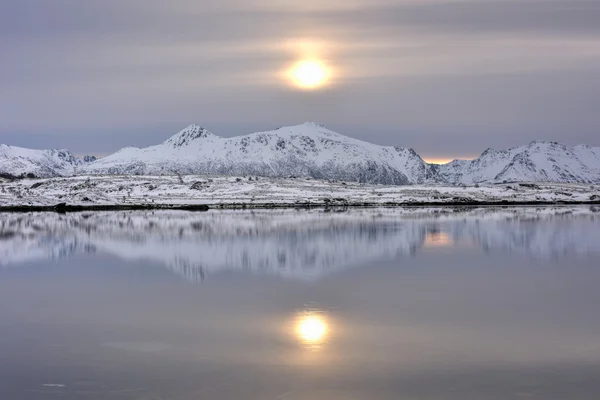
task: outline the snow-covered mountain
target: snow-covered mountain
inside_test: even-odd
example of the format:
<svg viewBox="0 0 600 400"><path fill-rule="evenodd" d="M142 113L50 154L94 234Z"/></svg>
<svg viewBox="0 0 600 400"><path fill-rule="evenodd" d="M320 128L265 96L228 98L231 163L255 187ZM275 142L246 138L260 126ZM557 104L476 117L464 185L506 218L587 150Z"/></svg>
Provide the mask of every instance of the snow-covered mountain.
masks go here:
<svg viewBox="0 0 600 400"><path fill-rule="evenodd" d="M400 147L383 147L341 135L315 123L307 123L297 126L283 127L273 131L255 133L243 136L228 138L219 137L196 125L191 125L161 144L146 148L125 148L114 154L99 160L85 168L88 173L99 174L144 174L155 175L179 173L188 174L252 175L274 177L294 176L388 184L401 184L422 183L430 177L430 166L413 150Z"/></svg>
<svg viewBox="0 0 600 400"><path fill-rule="evenodd" d="M456 160L441 166L437 169L437 177L439 181L454 184L463 184L511 182L535 181L542 182L591 183L600 184L600 148L583 145L572 147L554 142L544 141L534 141L527 145L499 151L491 149L486 150L481 156L472 161Z"/></svg>
<svg viewBox="0 0 600 400"><path fill-rule="evenodd" d="M144 174L155 175L179 173L191 174L253 175L275 177L297 176L385 184L445 183L458 184L493 183L508 181L521 181L600 183L600 149L583 145L571 147L554 142L535 141L527 145L505 150L487 150L478 158L471 161L457 160L441 166L426 164L414 150L401 147L384 147L347 137L314 123L306 123L301 125L284 127L271 131L230 138L219 137L196 125L192 125L159 145L146 148L127 148L89 165L84 171L95 174Z"/></svg>
<svg viewBox="0 0 600 400"><path fill-rule="evenodd" d="M37 150L11 146L0 144L0 175L20 177L30 174L36 177L49 177L73 175L76 171L75 169L95 160L95 157L87 156L83 160L76 157L67 150Z"/></svg>
<svg viewBox="0 0 600 400"><path fill-rule="evenodd" d="M191 125L159 145L143 148L128 147L100 160L90 157L80 159L65 150L33 150L0 145L0 173L16 176L31 174L41 177L90 174L172 175L177 174L257 176L270 177L307 177L353 182L399 185L426 183L464 184L514 182L551 182L600 184L600 148L583 145L571 147L554 142L539 141L506 150L487 150L475 160L456 160L444 165L427 164L414 150L401 147L381 146L344 136L315 123L306 123L301 125L284 127L270 131L229 138L219 137L196 125Z"/></svg>

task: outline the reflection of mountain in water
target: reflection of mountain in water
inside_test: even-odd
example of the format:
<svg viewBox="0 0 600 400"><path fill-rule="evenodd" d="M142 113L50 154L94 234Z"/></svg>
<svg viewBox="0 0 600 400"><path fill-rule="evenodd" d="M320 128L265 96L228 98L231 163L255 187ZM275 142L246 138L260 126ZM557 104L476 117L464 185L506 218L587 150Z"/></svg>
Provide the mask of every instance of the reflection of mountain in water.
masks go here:
<svg viewBox="0 0 600 400"><path fill-rule="evenodd" d="M528 208L524 209L472 209L460 212L451 209L373 210L357 210L339 213L316 211L225 211L202 213L172 212L120 212L82 213L61 215L52 213L0 215L0 265L8 265L33 260L65 258L77 253L104 252L126 259L136 260L145 259L161 263L191 281L199 281L218 270L242 270L293 278L312 279L336 270L412 255L424 247L447 247L462 243L478 246L487 251L519 252L538 257L556 257L566 254L586 254L596 250L597 237L600 232L600 214L589 208Z"/></svg>

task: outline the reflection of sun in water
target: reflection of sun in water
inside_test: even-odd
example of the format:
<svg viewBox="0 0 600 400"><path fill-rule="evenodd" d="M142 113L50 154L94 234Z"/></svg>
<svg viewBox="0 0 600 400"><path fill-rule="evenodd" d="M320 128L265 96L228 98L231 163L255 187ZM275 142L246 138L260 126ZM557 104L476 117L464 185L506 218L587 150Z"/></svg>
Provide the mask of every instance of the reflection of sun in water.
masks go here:
<svg viewBox="0 0 600 400"><path fill-rule="evenodd" d="M320 318L316 316L307 316L300 321L298 327L298 333L301 339L307 342L319 342L323 340L327 332L327 327L324 321Z"/></svg>
<svg viewBox="0 0 600 400"><path fill-rule="evenodd" d="M298 62L292 66L288 73L289 74L294 85L303 89L316 89L325 85L328 81L332 72L323 62L315 60L304 60Z"/></svg>
<svg viewBox="0 0 600 400"><path fill-rule="evenodd" d="M325 341L328 331L328 325L326 320L321 315L311 314L307 314L299 317L296 323L296 327L295 329L297 337L304 343L313 345L321 343Z"/></svg>
<svg viewBox="0 0 600 400"><path fill-rule="evenodd" d="M446 232L432 231L427 233L425 240L424 246L427 248L433 248L452 247L454 244L453 238Z"/></svg>

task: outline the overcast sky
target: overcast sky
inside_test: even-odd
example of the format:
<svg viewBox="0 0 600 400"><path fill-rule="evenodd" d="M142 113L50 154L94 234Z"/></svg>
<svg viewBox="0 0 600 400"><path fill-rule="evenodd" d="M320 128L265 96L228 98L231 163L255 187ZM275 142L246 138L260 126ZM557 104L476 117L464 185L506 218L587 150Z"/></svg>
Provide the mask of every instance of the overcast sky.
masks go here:
<svg viewBox="0 0 600 400"><path fill-rule="evenodd" d="M315 120L343 134L379 144L411 147L430 159L474 156L489 147L504 148L539 139L557 140L569 144L585 143L600 147L600 0L144 0L0 0L0 143L37 148L62 147L78 153L108 153L128 145L145 146L158 143L194 122L221 136L231 136ZM324 89L300 91L282 77L282 70L308 55L324 60L333 70L332 80Z"/></svg>

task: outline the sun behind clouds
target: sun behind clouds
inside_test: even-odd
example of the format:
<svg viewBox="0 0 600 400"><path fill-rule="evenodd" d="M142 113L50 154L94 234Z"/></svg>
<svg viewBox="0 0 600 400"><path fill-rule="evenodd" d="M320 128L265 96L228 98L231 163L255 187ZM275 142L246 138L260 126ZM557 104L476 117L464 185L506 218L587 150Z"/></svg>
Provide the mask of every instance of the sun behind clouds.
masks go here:
<svg viewBox="0 0 600 400"><path fill-rule="evenodd" d="M288 74L292 82L296 87L307 90L312 90L320 88L327 84L331 75L331 69L321 61L315 60L302 60L293 65L288 72Z"/></svg>

